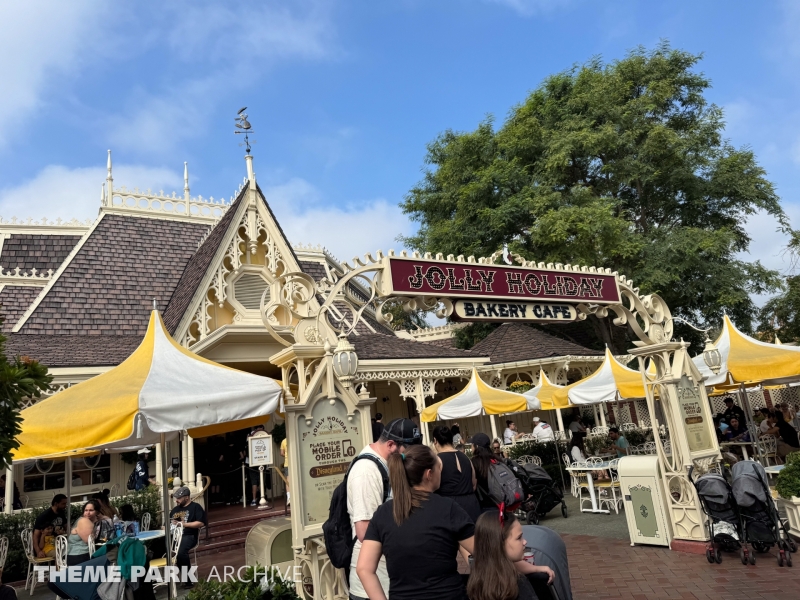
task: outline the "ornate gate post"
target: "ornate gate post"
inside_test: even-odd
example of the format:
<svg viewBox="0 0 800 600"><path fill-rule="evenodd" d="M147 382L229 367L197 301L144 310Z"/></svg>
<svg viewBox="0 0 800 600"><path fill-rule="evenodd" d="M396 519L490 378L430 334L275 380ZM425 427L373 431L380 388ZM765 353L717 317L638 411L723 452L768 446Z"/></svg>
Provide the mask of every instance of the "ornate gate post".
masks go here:
<svg viewBox="0 0 800 600"><path fill-rule="evenodd" d="M701 542L708 540L703 513L695 490L689 478L689 468L704 472L720 458L720 454L703 380L688 354L688 342L664 342L634 349L629 352L639 359L639 365L642 375L668 504L668 516L671 523L673 538Z"/></svg>

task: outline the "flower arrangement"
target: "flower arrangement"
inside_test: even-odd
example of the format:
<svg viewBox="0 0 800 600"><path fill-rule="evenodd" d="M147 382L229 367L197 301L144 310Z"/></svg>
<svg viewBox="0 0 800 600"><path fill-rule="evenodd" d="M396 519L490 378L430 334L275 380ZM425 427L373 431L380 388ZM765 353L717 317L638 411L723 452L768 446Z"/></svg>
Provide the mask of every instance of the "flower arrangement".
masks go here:
<svg viewBox="0 0 800 600"><path fill-rule="evenodd" d="M515 393L523 393L529 391L533 387L530 382L518 380L513 382L508 386L508 390Z"/></svg>

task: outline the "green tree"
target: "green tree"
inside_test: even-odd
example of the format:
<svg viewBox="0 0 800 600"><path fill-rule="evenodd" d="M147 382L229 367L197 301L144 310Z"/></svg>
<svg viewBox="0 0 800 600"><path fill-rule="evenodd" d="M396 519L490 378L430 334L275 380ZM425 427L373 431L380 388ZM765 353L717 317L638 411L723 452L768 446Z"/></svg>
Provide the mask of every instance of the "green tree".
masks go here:
<svg viewBox="0 0 800 600"><path fill-rule="evenodd" d="M748 332L758 311L750 295L779 290L779 275L759 263L740 260L736 254L747 251L750 239L743 226L748 216L763 210L775 217L783 231L790 227L772 185L748 148L736 148L723 138L723 112L703 97L710 80L694 70L701 57L661 44L651 52L639 47L624 58L606 65L600 58L549 77L518 106L498 130L489 117L472 132L446 131L428 145L425 176L400 204L406 214L421 224L417 234L403 240L416 250L487 257L507 243L510 250L532 260L606 267L630 277L643 293L659 293L674 313L700 325L717 324L725 311ZM624 329L612 326L609 319L590 319L599 339L619 351L628 348ZM676 336L698 339L692 329L676 324Z"/></svg>
<svg viewBox="0 0 800 600"><path fill-rule="evenodd" d="M22 420L19 414L24 398L40 398L42 392L49 389L52 378L48 373L47 368L36 361L26 357L16 357L10 360L6 355L5 346L7 338L0 334L0 469L4 469L11 464L13 450L19 447L19 443L16 438L21 432L20 424Z"/></svg>
<svg viewBox="0 0 800 600"><path fill-rule="evenodd" d="M387 324L393 331L420 329L430 327L426 319L427 311L417 309L409 311L406 311L401 300L393 299L389 299L383 306L382 311L384 315L392 315L392 320Z"/></svg>

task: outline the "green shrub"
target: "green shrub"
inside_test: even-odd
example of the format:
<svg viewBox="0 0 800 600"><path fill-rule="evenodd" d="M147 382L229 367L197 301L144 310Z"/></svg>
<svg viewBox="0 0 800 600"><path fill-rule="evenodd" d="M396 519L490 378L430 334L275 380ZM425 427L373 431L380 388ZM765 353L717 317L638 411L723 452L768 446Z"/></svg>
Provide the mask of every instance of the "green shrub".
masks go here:
<svg viewBox="0 0 800 600"><path fill-rule="evenodd" d="M615 445L608 435L591 435L584 439L584 445L587 455L592 455L598 453L602 449Z"/></svg>
<svg viewBox="0 0 800 600"><path fill-rule="evenodd" d="M507 453L509 458L515 459L524 455L538 456L542 461L542 465L555 464L560 460L561 454L567 452L568 442L551 442L524 441L516 444L507 449Z"/></svg>
<svg viewBox="0 0 800 600"><path fill-rule="evenodd" d="M792 497L800 497L800 452L794 452L787 456L786 465L780 472L777 478L776 488L780 496L785 499L789 499Z"/></svg>
<svg viewBox="0 0 800 600"><path fill-rule="evenodd" d="M221 581L215 579L207 580L200 580L188 594L188 600L300 600L293 581L283 579L278 569L270 569L270 577L265 577L263 567L247 567L241 580L233 579ZM258 575L254 577L254 571L258 571Z"/></svg>
<svg viewBox="0 0 800 600"><path fill-rule="evenodd" d="M637 428L629 431L621 432L628 442L630 446L637 446L653 440L652 430L641 429Z"/></svg>

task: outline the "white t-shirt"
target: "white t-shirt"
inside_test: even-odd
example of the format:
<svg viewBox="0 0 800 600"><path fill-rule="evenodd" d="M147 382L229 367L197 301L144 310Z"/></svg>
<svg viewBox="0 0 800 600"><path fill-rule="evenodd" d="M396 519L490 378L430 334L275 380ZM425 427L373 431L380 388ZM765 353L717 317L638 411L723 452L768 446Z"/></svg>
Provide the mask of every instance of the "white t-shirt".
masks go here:
<svg viewBox="0 0 800 600"><path fill-rule="evenodd" d="M571 453L572 458L574 462L581 462L587 460L583 454L578 446L573 446Z"/></svg>
<svg viewBox="0 0 800 600"><path fill-rule="evenodd" d="M552 428L548 424L539 422L541 423L537 424L532 433L537 441L542 442L555 440L554 435Z"/></svg>
<svg viewBox="0 0 800 600"><path fill-rule="evenodd" d="M367 459L357 461L350 471L347 484L347 506L352 528L353 536L356 537L355 522L360 521L369 521L377 509L383 502L383 477L375 463ZM367 595L356 573L356 568L361 547L361 542L356 539L351 560L349 584L351 595L366 598ZM385 559L382 555L379 563L377 573L385 594L389 596L389 578ZM363 449L359 455L370 454L377 457L389 472L385 460L368 445ZM388 498L392 497L390 489Z"/></svg>
<svg viewBox="0 0 800 600"><path fill-rule="evenodd" d="M569 430L573 433L579 433L583 431L583 429L578 421L572 421L569 426Z"/></svg>
<svg viewBox="0 0 800 600"><path fill-rule="evenodd" d="M767 432L770 427L768 422L766 418L761 422L760 426L760 432L763 434Z"/></svg>
<svg viewBox="0 0 800 600"><path fill-rule="evenodd" d="M504 444L511 444L513 441L516 434L512 429L508 428L507 427L504 431L503 436L504 440Z"/></svg>

